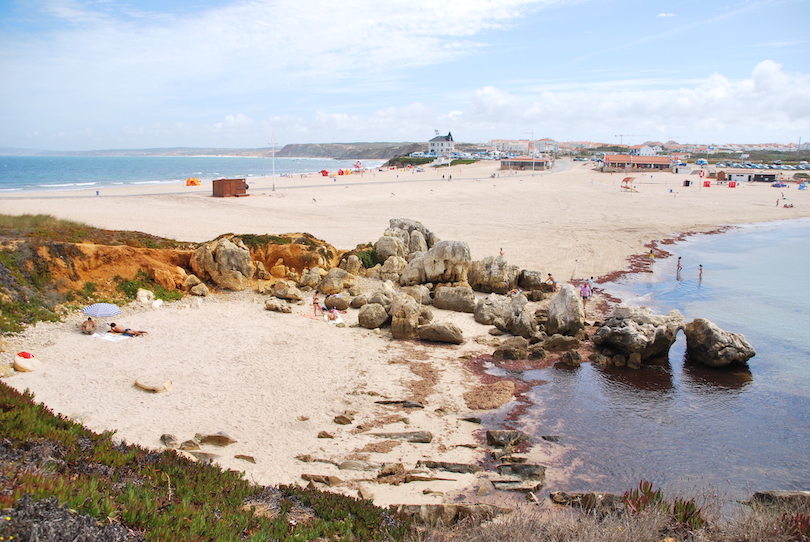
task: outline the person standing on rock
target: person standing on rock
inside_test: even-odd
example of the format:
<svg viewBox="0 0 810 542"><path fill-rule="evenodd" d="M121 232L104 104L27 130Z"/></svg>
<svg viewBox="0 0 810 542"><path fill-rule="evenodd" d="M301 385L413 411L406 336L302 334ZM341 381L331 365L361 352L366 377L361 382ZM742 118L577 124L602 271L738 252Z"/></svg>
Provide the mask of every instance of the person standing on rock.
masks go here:
<svg viewBox="0 0 810 542"><path fill-rule="evenodd" d="M551 285L551 287L552 291L556 292L557 290L557 283L555 279L553 277L551 273L549 273L547 278L545 282Z"/></svg>

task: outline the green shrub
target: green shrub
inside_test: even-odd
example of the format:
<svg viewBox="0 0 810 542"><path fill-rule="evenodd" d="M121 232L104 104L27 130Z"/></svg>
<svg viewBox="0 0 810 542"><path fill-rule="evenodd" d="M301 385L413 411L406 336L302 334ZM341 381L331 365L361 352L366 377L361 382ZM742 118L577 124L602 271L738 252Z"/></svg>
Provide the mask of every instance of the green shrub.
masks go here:
<svg viewBox="0 0 810 542"><path fill-rule="evenodd" d="M125 280L118 276L114 278L118 283L116 287L127 299L134 300L139 289L146 289L152 291L157 299L168 301L175 301L183 298L183 293L176 290L169 290L157 283L143 270L139 270L134 278L130 280Z"/></svg>

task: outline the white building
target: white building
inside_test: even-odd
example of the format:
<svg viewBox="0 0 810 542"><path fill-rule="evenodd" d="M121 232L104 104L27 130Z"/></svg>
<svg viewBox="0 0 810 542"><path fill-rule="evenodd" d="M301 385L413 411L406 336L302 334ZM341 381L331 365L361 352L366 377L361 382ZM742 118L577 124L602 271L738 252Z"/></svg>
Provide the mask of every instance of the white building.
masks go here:
<svg viewBox="0 0 810 542"><path fill-rule="evenodd" d="M655 156L664 149L659 146L641 145L638 145L630 147L630 154L634 156Z"/></svg>
<svg viewBox="0 0 810 542"><path fill-rule="evenodd" d="M448 132L447 136L437 136L429 140L429 153L440 156L454 152L454 141L450 132Z"/></svg>

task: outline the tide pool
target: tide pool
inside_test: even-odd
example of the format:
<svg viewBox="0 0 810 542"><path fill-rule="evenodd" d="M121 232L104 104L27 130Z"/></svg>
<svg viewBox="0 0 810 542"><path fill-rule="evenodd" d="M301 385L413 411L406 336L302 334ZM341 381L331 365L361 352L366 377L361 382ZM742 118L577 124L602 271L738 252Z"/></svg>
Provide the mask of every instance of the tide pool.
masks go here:
<svg viewBox="0 0 810 542"><path fill-rule="evenodd" d="M744 334L758 354L744 366L716 370L684 362L685 340L681 332L662 371L595 367L588 363L575 370L551 368L523 376L550 382L528 392L534 405L518 421L532 435L561 435L560 453L549 467L566 473L565 485L552 490L625 491L644 479L671 490L691 492L700 487L743 499L756 489L809 489L810 485L810 294L806 277L810 262L810 220L799 220L738 227L723 234L697 236L666 247L674 256L656 261L653 272L628 276L616 283L596 285L632 306L646 305L659 315L678 308L687 322L702 316L726 330ZM683 271L676 273L677 257L682 257Z"/></svg>

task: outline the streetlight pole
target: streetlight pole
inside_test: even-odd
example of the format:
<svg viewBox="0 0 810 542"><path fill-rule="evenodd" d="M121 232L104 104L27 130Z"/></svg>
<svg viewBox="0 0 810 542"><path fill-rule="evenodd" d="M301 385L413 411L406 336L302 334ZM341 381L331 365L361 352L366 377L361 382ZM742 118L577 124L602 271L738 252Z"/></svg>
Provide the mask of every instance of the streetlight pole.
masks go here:
<svg viewBox="0 0 810 542"><path fill-rule="evenodd" d="M275 192L275 144L274 129L271 133L272 135L272 142L270 143L272 154L272 191Z"/></svg>

